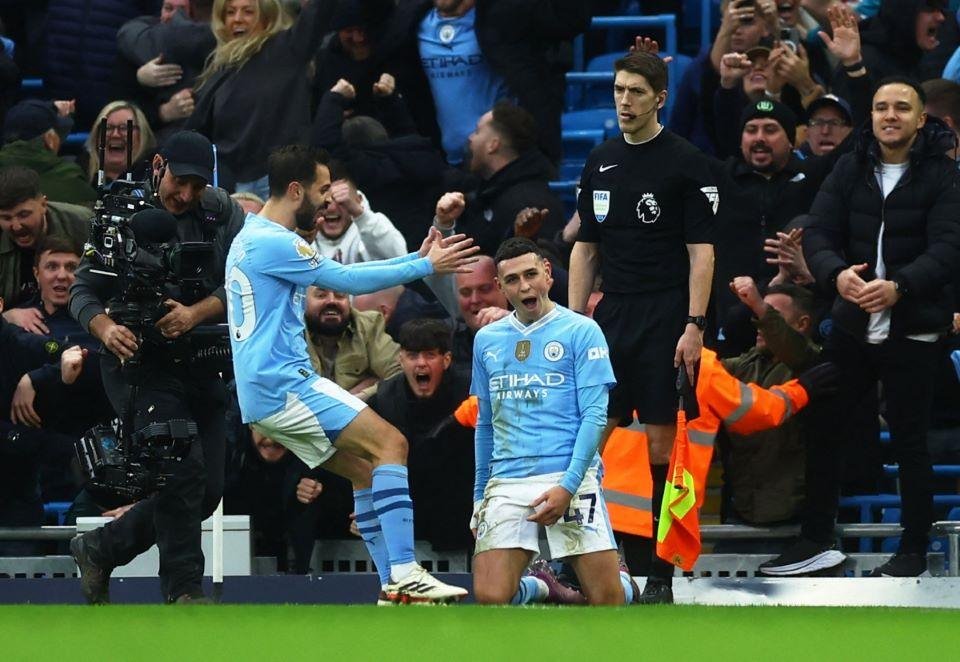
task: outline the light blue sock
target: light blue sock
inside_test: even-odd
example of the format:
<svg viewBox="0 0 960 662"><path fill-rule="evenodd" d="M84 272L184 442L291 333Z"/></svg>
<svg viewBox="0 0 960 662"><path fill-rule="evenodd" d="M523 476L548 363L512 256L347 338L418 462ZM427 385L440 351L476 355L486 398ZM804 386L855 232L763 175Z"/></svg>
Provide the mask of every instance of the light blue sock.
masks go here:
<svg viewBox="0 0 960 662"><path fill-rule="evenodd" d="M385 541L373 503L371 489L354 491L355 514L357 526L364 541L371 558L374 563L380 579L381 585L387 585L390 581L390 565Z"/></svg>
<svg viewBox="0 0 960 662"><path fill-rule="evenodd" d="M548 587L542 580L532 576L525 576L521 578L518 590L511 600L511 605L520 605L541 602L546 599L548 592Z"/></svg>
<svg viewBox="0 0 960 662"><path fill-rule="evenodd" d="M629 574L620 570L620 579L624 592L625 600L625 604L630 605L633 601L635 596L634 585Z"/></svg>
<svg viewBox="0 0 960 662"><path fill-rule="evenodd" d="M400 465L381 465L374 468L372 474L372 502L375 509L387 550L390 565L396 570L396 566L415 563L413 513L409 492L407 467ZM404 572L393 572L395 579L400 579Z"/></svg>

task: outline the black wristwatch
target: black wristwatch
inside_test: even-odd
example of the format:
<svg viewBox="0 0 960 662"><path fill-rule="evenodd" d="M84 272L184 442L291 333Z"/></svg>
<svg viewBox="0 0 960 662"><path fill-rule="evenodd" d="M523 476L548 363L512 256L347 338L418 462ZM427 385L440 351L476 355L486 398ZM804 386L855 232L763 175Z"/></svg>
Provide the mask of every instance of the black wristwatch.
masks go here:
<svg viewBox="0 0 960 662"><path fill-rule="evenodd" d="M707 321L705 316L696 316L688 315L686 318L686 324L693 324L697 326L700 331L702 331L706 328Z"/></svg>

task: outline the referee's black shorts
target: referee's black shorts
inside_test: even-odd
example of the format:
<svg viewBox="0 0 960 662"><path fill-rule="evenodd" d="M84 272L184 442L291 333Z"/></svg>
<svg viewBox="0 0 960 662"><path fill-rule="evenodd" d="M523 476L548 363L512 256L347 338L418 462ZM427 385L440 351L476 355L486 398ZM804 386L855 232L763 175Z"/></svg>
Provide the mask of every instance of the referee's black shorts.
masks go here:
<svg viewBox="0 0 960 662"><path fill-rule="evenodd" d="M603 331L609 345L611 361L617 383L609 394L608 417L620 419L625 424L632 420L633 411L637 411L637 418L642 423L667 425L676 422L677 395L675 386L677 371L673 363L677 343L685 328L688 311L688 294L686 289L670 289L651 293L635 294L605 293L594 313L594 318Z"/></svg>

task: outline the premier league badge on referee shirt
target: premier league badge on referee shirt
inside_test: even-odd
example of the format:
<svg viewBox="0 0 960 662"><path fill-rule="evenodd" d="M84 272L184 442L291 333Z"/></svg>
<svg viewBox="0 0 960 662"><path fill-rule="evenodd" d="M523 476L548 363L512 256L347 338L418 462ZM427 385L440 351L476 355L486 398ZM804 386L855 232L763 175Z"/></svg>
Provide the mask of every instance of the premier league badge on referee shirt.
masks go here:
<svg viewBox="0 0 960 662"><path fill-rule="evenodd" d="M610 206L610 191L598 190L593 192L593 209L595 218L598 223L602 223L609 212Z"/></svg>
<svg viewBox="0 0 960 662"><path fill-rule="evenodd" d="M521 340L517 342L515 349L515 356L518 361L525 361L530 356L531 350L531 340Z"/></svg>
<svg viewBox="0 0 960 662"><path fill-rule="evenodd" d="M649 224L656 222L659 218L661 211L658 203L653 193L644 193L637 205L637 210L638 219L643 223Z"/></svg>

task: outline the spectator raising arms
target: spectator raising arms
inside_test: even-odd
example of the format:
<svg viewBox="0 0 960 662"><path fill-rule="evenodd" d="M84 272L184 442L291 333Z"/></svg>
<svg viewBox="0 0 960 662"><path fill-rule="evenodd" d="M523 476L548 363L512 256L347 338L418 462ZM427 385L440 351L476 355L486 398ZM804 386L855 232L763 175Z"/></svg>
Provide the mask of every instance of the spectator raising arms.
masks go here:
<svg viewBox="0 0 960 662"><path fill-rule="evenodd" d="M307 1L292 27L278 0L216 0L210 20L218 44L198 80L195 110L187 125L207 135L217 145L221 164L236 181L238 191L251 191L265 199L269 197L266 173L267 154L275 147L304 140L310 121L310 92L306 73L307 65L314 55L327 28L336 3Z"/></svg>

